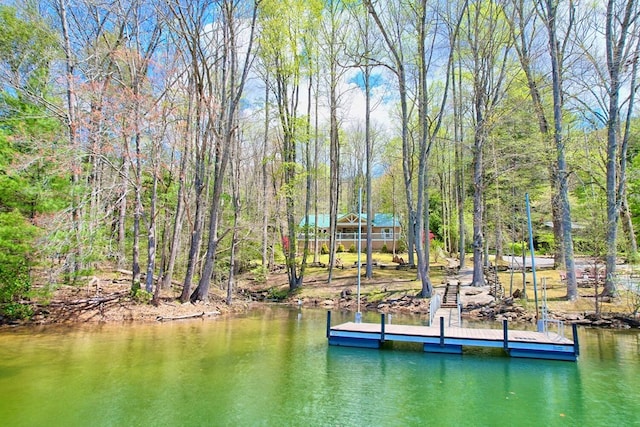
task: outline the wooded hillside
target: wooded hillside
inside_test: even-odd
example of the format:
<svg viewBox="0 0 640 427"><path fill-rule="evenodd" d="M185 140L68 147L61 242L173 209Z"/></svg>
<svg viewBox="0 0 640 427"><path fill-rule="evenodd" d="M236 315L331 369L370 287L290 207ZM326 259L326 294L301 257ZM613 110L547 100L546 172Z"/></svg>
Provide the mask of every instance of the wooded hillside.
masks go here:
<svg viewBox="0 0 640 427"><path fill-rule="evenodd" d="M330 214L329 236L335 236L337 215L360 210L372 219L377 212L400 217L407 262L417 268L424 298L431 295L429 251L441 250L453 257L473 252L474 285L484 284L482 268L489 254L497 260L520 251L527 240L525 194L530 196L536 251L555 256L557 266L567 271L567 299L577 298L574 258L577 253L599 257L606 265L605 295L614 295L617 260L637 261L636 227L640 216L640 123L636 111L640 46L640 1L579 2L572 0L323 0L158 0L144 1L36 0L0 8L0 308L8 317L29 315L20 302L36 276L52 284L69 283L107 265L132 270L132 293L153 293L177 280L182 286L181 301L206 301L212 282L226 287L231 301L235 273L250 268L263 277L278 265L287 269L290 290L302 286L306 267L318 258L308 247L318 230L298 226L306 215ZM331 238L329 281L337 247ZM363 259L372 260L370 243Z"/></svg>

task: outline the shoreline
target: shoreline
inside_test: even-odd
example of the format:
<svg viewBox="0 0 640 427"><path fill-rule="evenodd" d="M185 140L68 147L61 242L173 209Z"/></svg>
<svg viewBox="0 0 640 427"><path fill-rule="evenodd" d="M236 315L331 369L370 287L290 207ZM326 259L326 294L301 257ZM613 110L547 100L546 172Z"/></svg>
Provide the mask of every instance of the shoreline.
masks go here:
<svg viewBox="0 0 640 427"><path fill-rule="evenodd" d="M178 299L181 289L177 286L163 290L157 305L136 300L131 295L129 282L118 276L111 276L107 273L101 278L93 277L86 286L64 285L55 290L49 297L26 302L34 308L34 314L29 321L9 321L0 317L0 330L20 326L65 325L96 323L141 323L174 321L230 315L247 312L253 307L265 304L280 304L285 306L357 312L358 306L355 290L355 278L351 275L336 278L332 284L326 284L321 275L309 277L302 288L290 293L286 284L286 275L273 275L268 282L258 283L246 276L238 280L233 302L230 306L226 304L226 291L216 287L211 288L209 302L180 303ZM388 278L379 278L363 283L360 302L360 311L425 316L429 314L429 299L416 297L418 290L416 282L396 276ZM535 304L529 300L521 300L507 297L497 301L490 293L490 286L480 287L460 286L461 319L483 322L500 322L505 319L523 325L536 325ZM599 314L587 309L570 309L578 306L555 302L548 310L549 318L583 326L622 330L640 328L640 319L615 308L623 308L620 303ZM445 287L442 283L434 288L434 292L440 292ZM589 307L583 303L580 307Z"/></svg>

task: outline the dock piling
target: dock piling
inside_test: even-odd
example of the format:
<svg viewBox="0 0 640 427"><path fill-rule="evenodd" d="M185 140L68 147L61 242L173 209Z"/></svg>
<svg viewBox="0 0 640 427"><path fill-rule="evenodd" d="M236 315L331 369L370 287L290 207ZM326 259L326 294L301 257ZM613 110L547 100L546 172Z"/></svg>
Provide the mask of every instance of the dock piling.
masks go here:
<svg viewBox="0 0 640 427"><path fill-rule="evenodd" d="M443 347L444 347L444 317L441 316L440 319L440 346Z"/></svg>
<svg viewBox="0 0 640 427"><path fill-rule="evenodd" d="M381 333L380 342L383 343L384 343L385 339L385 315L383 312L381 315Z"/></svg>
<svg viewBox="0 0 640 427"><path fill-rule="evenodd" d="M508 351L509 347L508 334L508 322L505 318L503 321L503 347L505 351Z"/></svg>
<svg viewBox="0 0 640 427"><path fill-rule="evenodd" d="M579 344L578 335L577 324L573 323L572 324L573 339L574 345L574 353L576 357L579 356Z"/></svg>
<svg viewBox="0 0 640 427"><path fill-rule="evenodd" d="M331 311L327 311L326 331L326 337L328 338L330 337L331 321Z"/></svg>

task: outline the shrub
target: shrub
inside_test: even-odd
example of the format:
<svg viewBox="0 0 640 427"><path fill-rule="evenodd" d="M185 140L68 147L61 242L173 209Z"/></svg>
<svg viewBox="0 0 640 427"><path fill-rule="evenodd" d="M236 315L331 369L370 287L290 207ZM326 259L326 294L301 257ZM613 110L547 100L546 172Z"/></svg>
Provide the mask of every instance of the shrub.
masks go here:
<svg viewBox="0 0 640 427"><path fill-rule="evenodd" d="M329 254L329 249L326 243L324 243L321 248L321 253L322 255L326 255Z"/></svg>
<svg viewBox="0 0 640 427"><path fill-rule="evenodd" d="M398 240L396 247L396 252L401 253L403 253L407 251L407 245L405 241L403 240Z"/></svg>
<svg viewBox="0 0 640 427"><path fill-rule="evenodd" d="M289 290L285 288L281 288L273 287L268 289L268 294L267 298L270 300L277 301L282 301L282 300L286 299L289 294Z"/></svg>
<svg viewBox="0 0 640 427"><path fill-rule="evenodd" d="M444 242L438 239L433 239L431 242L431 251L435 262L438 262L441 253L443 253L444 246Z"/></svg>
<svg viewBox="0 0 640 427"><path fill-rule="evenodd" d="M3 285L0 288L0 314L11 320L25 319L30 318L33 314L32 307L19 302L19 300L26 296L30 290L31 286L31 282L27 268L23 266L16 270L8 270L5 268L0 268L0 281Z"/></svg>
<svg viewBox="0 0 640 427"><path fill-rule="evenodd" d="M0 313L6 317L11 320L28 319L33 316L33 310L31 306L15 302L10 302L12 303L3 304Z"/></svg>
<svg viewBox="0 0 640 427"><path fill-rule="evenodd" d="M134 301L139 302L137 303L147 304L152 300L153 296L153 294L141 288L138 288L133 291L132 291L131 295Z"/></svg>
<svg viewBox="0 0 640 427"><path fill-rule="evenodd" d="M36 229L17 211L0 213L0 314L12 319L20 319L32 316L32 308L19 302L27 296L31 289L31 281L29 271L29 255L34 244Z"/></svg>
<svg viewBox="0 0 640 427"><path fill-rule="evenodd" d="M335 250L339 253L345 252L345 248L343 244L341 243L337 246L337 250Z"/></svg>
<svg viewBox="0 0 640 427"><path fill-rule="evenodd" d="M356 253L357 249L356 250L356 246L355 244L351 244L351 246L349 248L349 253Z"/></svg>
<svg viewBox="0 0 640 427"><path fill-rule="evenodd" d="M509 251L513 254L517 255L521 255L523 253L523 249L529 250L528 243L526 242L512 242L508 244L509 248Z"/></svg>
<svg viewBox="0 0 640 427"><path fill-rule="evenodd" d="M380 251L382 253L389 253L388 247L387 247L386 243L384 243L381 248Z"/></svg>

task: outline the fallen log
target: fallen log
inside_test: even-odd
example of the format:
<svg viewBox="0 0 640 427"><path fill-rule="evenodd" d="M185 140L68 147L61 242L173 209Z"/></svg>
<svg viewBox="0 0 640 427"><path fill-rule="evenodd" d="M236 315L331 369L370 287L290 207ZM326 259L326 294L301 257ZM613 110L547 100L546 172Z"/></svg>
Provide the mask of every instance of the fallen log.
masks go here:
<svg viewBox="0 0 640 427"><path fill-rule="evenodd" d="M213 316L218 315L221 313L218 311L212 311L210 312L205 312L197 313L189 315L176 316L172 317L158 316L157 315L156 320L161 322L166 321L181 320L185 319L198 318L210 317Z"/></svg>
<svg viewBox="0 0 640 427"><path fill-rule="evenodd" d="M47 305L54 306L68 306L72 305L93 304L98 304L113 301L127 296L127 293L117 293L109 296L103 297L99 297L84 299L73 300L69 301L63 300L53 300Z"/></svg>

